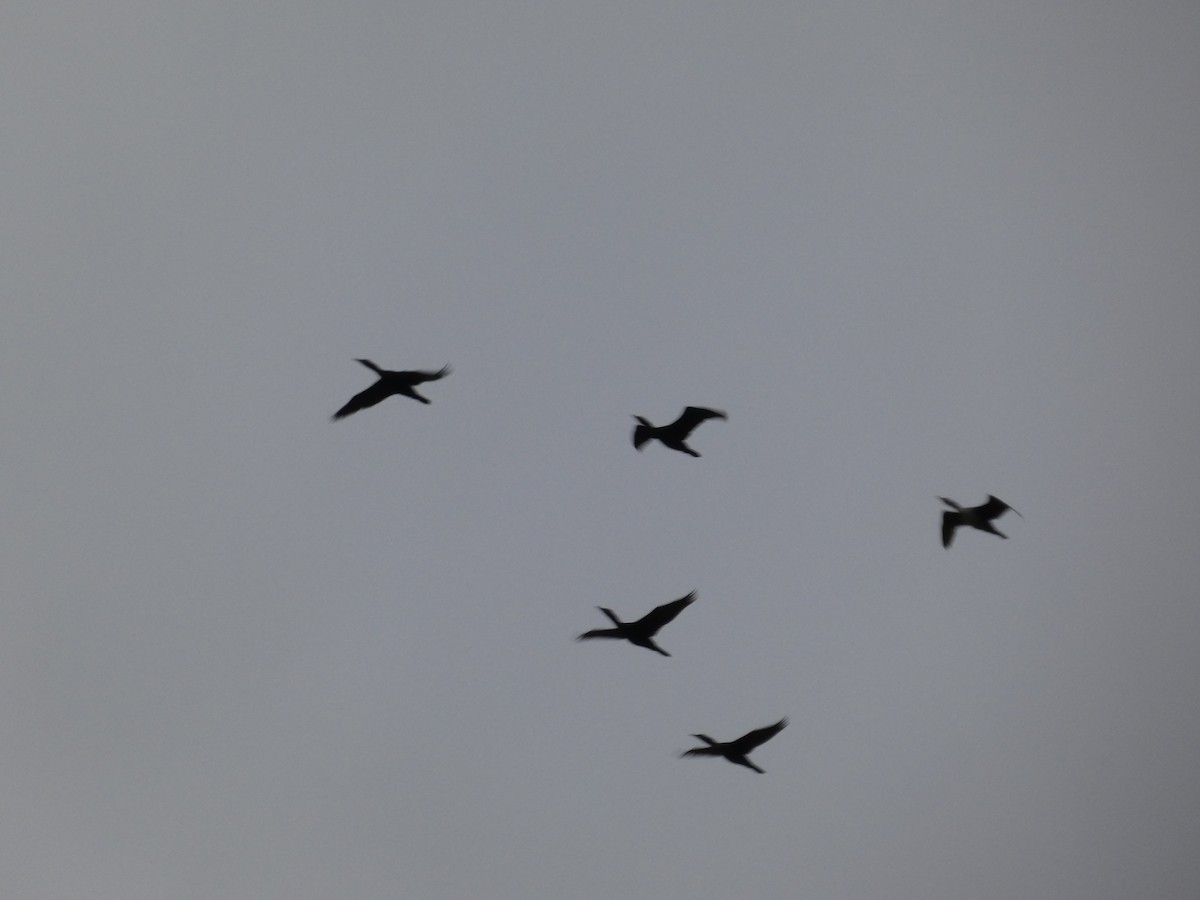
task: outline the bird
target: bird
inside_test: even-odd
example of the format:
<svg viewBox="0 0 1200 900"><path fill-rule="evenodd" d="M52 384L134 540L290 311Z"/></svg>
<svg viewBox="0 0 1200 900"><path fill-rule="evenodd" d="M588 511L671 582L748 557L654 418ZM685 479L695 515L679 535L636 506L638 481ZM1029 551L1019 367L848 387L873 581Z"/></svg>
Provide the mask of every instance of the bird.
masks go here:
<svg viewBox="0 0 1200 900"><path fill-rule="evenodd" d="M942 540L944 548L950 548L955 531L959 526L965 525L1008 539L1005 535L995 528L992 521L1010 510L1020 516L1022 515L1003 501L991 494L985 503L975 507L964 508L953 500L943 497L938 498L951 509L943 510L942 529Z"/></svg>
<svg viewBox="0 0 1200 900"><path fill-rule="evenodd" d="M705 734L694 734L693 737L705 742L705 746L690 749L681 754L681 758L691 756L720 756L733 763L747 767L761 774L765 772L747 758L747 754L779 733L787 724L787 719L783 718L779 722L750 732L735 740L728 742L717 742Z"/></svg>
<svg viewBox="0 0 1200 900"><path fill-rule="evenodd" d="M695 601L697 592L693 591L682 597L655 608L635 622L622 622L610 608L597 607L615 624L616 628L594 629L579 635L576 640L583 640L595 638L608 638L625 639L635 645L649 649L669 657L671 654L659 647L652 639L662 627L678 616L681 611Z"/></svg>
<svg viewBox="0 0 1200 900"><path fill-rule="evenodd" d="M384 370L368 359L357 359L359 363L375 372L379 378L374 384L354 396L332 416L332 420L339 420L363 409L373 406L394 395L403 395L427 404L432 401L416 392L415 385L443 378L451 372L451 368L448 364L438 371L394 371Z"/></svg>
<svg viewBox="0 0 1200 900"><path fill-rule="evenodd" d="M634 429L632 438L634 447L640 451L645 443L652 439L657 439L667 447L697 458L701 455L684 443L692 431L702 422L711 418L727 419L726 413L708 408L690 406L685 408L680 416L672 423L662 426L655 426L642 416L633 416L639 424Z"/></svg>

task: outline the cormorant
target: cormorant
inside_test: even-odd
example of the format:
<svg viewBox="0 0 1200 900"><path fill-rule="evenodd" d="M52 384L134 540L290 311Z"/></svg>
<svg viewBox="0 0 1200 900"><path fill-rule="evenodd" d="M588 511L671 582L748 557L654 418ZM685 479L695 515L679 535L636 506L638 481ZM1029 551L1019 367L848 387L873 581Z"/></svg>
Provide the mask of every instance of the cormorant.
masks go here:
<svg viewBox="0 0 1200 900"><path fill-rule="evenodd" d="M635 622L622 622L609 608L597 607L614 622L616 628L595 629L579 635L576 640L596 638L612 638L625 639L638 646L653 650L665 656L671 655L653 642L652 637L665 625L673 620L679 613L696 599L696 592L693 591L683 597L656 608Z"/></svg>
<svg viewBox="0 0 1200 900"><path fill-rule="evenodd" d="M689 756L720 756L733 763L745 766L759 773L765 772L746 757L748 753L780 732L787 725L787 719L783 718L775 724L752 731L733 741L720 743L703 734L695 734L691 736L705 742L707 746L690 749L681 754L681 758Z"/></svg>
<svg viewBox="0 0 1200 900"><path fill-rule="evenodd" d="M357 359L359 363L375 372L379 377L374 384L356 395L332 416L333 420L342 419L360 410L373 406L394 395L403 395L427 404L432 402L415 391L414 386L429 381L441 379L452 371L448 364L437 372L425 371L391 371L382 369L368 359Z"/></svg>
<svg viewBox="0 0 1200 900"><path fill-rule="evenodd" d="M995 496L989 495L986 503L975 507L965 508L949 498L940 497L941 502L952 508L943 512L942 529L943 546L947 548L951 545L955 531L962 524L1008 539L1005 535L995 528L992 521L1010 510L1020 516L1020 513Z"/></svg>
<svg viewBox="0 0 1200 900"><path fill-rule="evenodd" d="M633 445L640 451L645 443L655 438L669 448L696 457L700 457L699 453L688 447L685 442L690 433L702 422L711 418L728 419L724 412L706 408L689 406L685 408L680 416L672 423L662 426L655 426L642 416L634 416L638 423L633 432Z"/></svg>

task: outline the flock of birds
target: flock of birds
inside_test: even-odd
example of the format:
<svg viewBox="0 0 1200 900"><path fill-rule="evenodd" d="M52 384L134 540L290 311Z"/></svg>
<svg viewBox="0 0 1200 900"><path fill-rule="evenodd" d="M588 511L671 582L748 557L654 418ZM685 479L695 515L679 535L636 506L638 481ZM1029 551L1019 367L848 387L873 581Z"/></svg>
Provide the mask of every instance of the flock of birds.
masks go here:
<svg viewBox="0 0 1200 900"><path fill-rule="evenodd" d="M383 369L368 359L357 359L359 363L377 373L377 381L353 397L331 417L338 420L375 405L392 396L405 396L428 405L431 401L416 391L416 385L442 379L452 371L448 364L438 371L417 370L393 371ZM697 599L693 591L682 597L657 607L635 621L623 622L610 608L598 607L611 621L614 627L593 629L579 635L577 640L600 639L620 639L669 657L671 655L653 641L659 631ZM674 422L657 427L642 416L633 416L638 423L632 434L633 446L640 451L650 440L657 440L668 448L695 457L701 455L685 443L696 426L710 419L728 419L724 412L707 408L688 406ZM949 548L959 527L966 526L1007 539L992 523L1007 511L1018 512L999 498L990 494L984 504L966 508L949 498L937 498L949 508L943 512L941 532L943 547ZM788 724L784 718L774 724L753 730L732 741L719 742L704 734L691 735L705 745L687 750L680 756L718 756L759 773L765 772L747 758L750 752L776 735Z"/></svg>

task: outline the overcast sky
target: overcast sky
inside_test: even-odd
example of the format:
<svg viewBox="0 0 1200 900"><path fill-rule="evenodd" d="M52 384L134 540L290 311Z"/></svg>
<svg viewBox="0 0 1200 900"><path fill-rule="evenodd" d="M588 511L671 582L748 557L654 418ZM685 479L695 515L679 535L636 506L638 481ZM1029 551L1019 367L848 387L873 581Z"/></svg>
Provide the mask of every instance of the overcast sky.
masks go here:
<svg viewBox="0 0 1200 900"><path fill-rule="evenodd" d="M1200 53L1200 7L1191 1L539 2L15 2L1 13L0 398L6 474L0 506L0 890L11 898L323 900L327 898L965 900L1180 900L1200 895ZM395 369L455 367L422 405L399 397L334 424L329 415L374 379L355 357ZM625 644L572 640L604 622L597 604L630 619L694 589L699 599L659 635L671 659ZM728 411L693 434L701 459L630 443L633 413L666 422L690 403ZM948 552L939 545L940 495L975 505L994 492L1022 512L999 521L1009 540L964 530ZM725 741L786 716L790 727L753 753L763 776L717 759L678 759L699 731Z"/></svg>

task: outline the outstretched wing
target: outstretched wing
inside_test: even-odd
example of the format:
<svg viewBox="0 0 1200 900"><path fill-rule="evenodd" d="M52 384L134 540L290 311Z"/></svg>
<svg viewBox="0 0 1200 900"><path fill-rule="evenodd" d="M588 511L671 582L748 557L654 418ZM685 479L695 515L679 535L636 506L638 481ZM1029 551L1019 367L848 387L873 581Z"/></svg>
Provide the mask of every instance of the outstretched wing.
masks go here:
<svg viewBox="0 0 1200 900"><path fill-rule="evenodd" d="M609 629L594 629L577 636L576 640L579 641L595 638L621 638L625 636L617 629L611 628Z"/></svg>
<svg viewBox="0 0 1200 900"><path fill-rule="evenodd" d="M451 366L448 364L436 372L424 370L401 371L394 374L399 377L403 378L408 384L413 385L440 379L451 373Z"/></svg>
<svg viewBox="0 0 1200 900"><path fill-rule="evenodd" d="M990 520L999 517L1006 511L1010 510L1020 516L1018 512L1003 501L993 495L989 495L987 502L980 507L980 512L986 519Z"/></svg>
<svg viewBox="0 0 1200 900"><path fill-rule="evenodd" d="M638 628L643 629L648 636L653 636L658 630L678 616L680 612L696 599L696 591L692 592L676 600L660 606L648 613L635 623Z"/></svg>
<svg viewBox="0 0 1200 900"><path fill-rule="evenodd" d="M776 735L788 724L785 717L773 725L752 731L728 744L735 753L744 755Z"/></svg>
<svg viewBox="0 0 1200 900"><path fill-rule="evenodd" d="M685 408L677 420L671 424L671 428L681 430L683 438L702 422L711 418L728 419L724 412L707 408L689 406Z"/></svg>
<svg viewBox="0 0 1200 900"><path fill-rule="evenodd" d="M332 419L337 420L344 418L358 411L375 405L392 395L393 391L388 388L381 379L368 388L352 397L343 407L333 414Z"/></svg>

